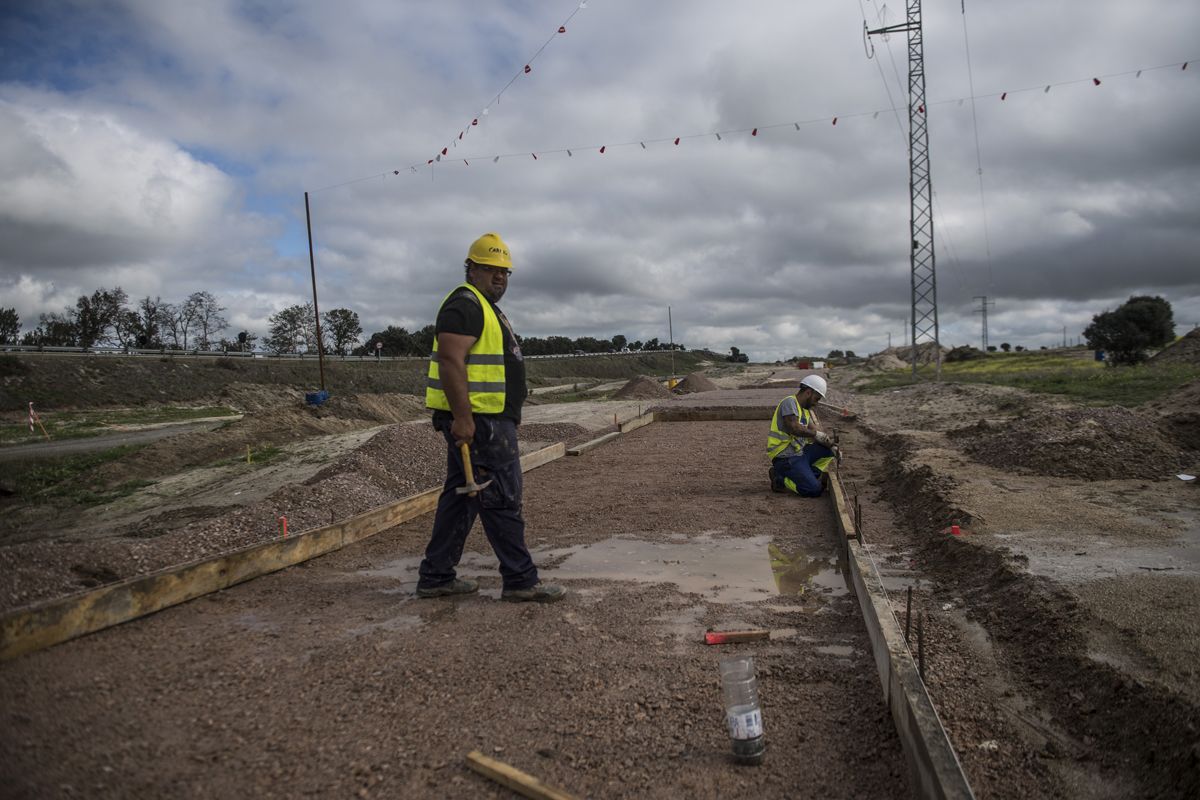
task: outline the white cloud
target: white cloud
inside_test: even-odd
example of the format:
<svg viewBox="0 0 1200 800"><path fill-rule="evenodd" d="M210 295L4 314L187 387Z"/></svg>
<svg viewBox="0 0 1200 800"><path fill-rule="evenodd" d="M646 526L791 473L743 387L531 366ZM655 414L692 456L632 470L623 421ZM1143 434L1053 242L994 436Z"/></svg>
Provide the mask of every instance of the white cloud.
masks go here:
<svg viewBox="0 0 1200 800"><path fill-rule="evenodd" d="M0 173L10 189L0 201L0 290L28 321L96 288L114 285L173 301L202 288L218 294L236 325L263 332L272 310L310 298L303 191L310 191L321 305L358 310L368 333L390 324L422 327L455 281L468 243L485 230L500 231L512 247L518 266L505 307L523 335L666 337L665 308L673 308L676 341L772 358L842 349L866 352L900 341L909 305L907 154L880 72L903 113L904 36L876 42L874 62L864 57L858 6L777 2L661 4L599 0L578 14L523 74L521 67L576 5L360 2L347 4L189 4L115 0L100 7L39 4L26 11L39 24L0 31L9 66L0 74ZM954 102L969 93L959 2L925 3L929 122L937 216L940 317L947 340L978 330L973 296L997 298L997 320L1034 346L1065 324L1078 331L1103 304L1149 287L1177 304L1179 318L1200 315L1199 157L1193 141L1200 110L1195 69L1115 74L1189 57L1200 7L1164 0L1137 7L1101 0L1081 19L1044 3L967 4L976 104ZM485 118L480 112L515 73L517 78ZM422 165L444 145L449 156L432 171ZM863 0L872 26L880 3Z"/></svg>

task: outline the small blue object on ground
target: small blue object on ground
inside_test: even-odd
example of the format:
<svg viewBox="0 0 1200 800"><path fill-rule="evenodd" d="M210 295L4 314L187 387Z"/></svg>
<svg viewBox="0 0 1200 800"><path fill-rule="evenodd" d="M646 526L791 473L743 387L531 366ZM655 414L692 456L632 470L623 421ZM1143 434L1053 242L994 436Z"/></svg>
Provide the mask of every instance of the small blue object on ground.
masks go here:
<svg viewBox="0 0 1200 800"><path fill-rule="evenodd" d="M319 406L328 400L331 394L326 390L321 390L317 392L310 392L305 394L305 400L308 405Z"/></svg>

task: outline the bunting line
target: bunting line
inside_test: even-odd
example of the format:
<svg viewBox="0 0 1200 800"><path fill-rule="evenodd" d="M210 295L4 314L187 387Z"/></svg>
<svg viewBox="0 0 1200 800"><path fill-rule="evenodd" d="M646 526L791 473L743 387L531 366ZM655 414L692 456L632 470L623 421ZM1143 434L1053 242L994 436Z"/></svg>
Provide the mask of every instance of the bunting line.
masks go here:
<svg viewBox="0 0 1200 800"><path fill-rule="evenodd" d="M485 120L489 116L491 108L499 104L501 96L523 75L529 75L532 71L532 65L555 38L567 33L567 26L581 10L586 10L589 0L579 0L578 5L556 29L537 51L524 62L524 66L515 73L493 99L486 104L478 115L474 117L459 132L456 137L452 137L449 144L442 147L438 153L432 158L427 160L427 165L439 162L443 158L448 156L450 148L457 147L457 143L463 140L473 127L481 125L481 118Z"/></svg>
<svg viewBox="0 0 1200 800"><path fill-rule="evenodd" d="M680 146L690 140L712 137L721 142L731 135L748 134L752 137L758 137L759 133L789 127L799 132L802 126L821 124L836 126L845 121L869 116L876 119L881 113L895 110L890 107L859 112L844 113L762 125L653 138L639 138L624 142L583 145L537 150L524 149L520 151L496 154L455 156L454 160L469 166L471 161L488 159L497 164L501 159L538 157L565 153L569 157L590 151L604 155L610 148L639 147L645 151L648 145L668 143ZM1093 87L1102 90L1108 85L1104 81L1131 76L1139 80L1143 73L1177 68L1185 72L1193 59L1120 72L1093 75L1089 77L962 97L931 101L927 106L961 105L968 100L996 99L1005 103L1009 96L1033 92L1048 94L1051 88L1091 83ZM368 180L418 173L422 167L431 168L443 161L440 152L437 158L428 160L423 164L412 164L385 172L330 185L314 191L322 191ZM918 109L919 113L926 113L926 106ZM580 8L586 7L586 1L580 3ZM447 159L445 163L454 163Z"/></svg>

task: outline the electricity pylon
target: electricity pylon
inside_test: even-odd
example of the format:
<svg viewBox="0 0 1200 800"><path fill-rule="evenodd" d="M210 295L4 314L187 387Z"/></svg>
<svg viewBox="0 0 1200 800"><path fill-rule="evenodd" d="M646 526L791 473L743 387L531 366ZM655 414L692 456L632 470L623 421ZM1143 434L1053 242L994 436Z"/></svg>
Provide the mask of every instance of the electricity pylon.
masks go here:
<svg viewBox="0 0 1200 800"><path fill-rule="evenodd" d="M996 305L994 301L989 301L986 296L976 296L972 299L981 301L980 308L974 309L975 313L982 313L982 335L981 339L982 345L982 352L988 352L988 328L987 319L988 307Z"/></svg>
<svg viewBox="0 0 1200 800"><path fill-rule="evenodd" d="M936 379L940 380L941 364L937 305L932 196L930 175L928 134L926 121L925 80L920 0L907 0L907 19L904 23L867 31L868 35L904 32L908 33L909 71L909 115L911 275L912 370L914 379L917 375L918 345L923 341L933 341L936 363Z"/></svg>

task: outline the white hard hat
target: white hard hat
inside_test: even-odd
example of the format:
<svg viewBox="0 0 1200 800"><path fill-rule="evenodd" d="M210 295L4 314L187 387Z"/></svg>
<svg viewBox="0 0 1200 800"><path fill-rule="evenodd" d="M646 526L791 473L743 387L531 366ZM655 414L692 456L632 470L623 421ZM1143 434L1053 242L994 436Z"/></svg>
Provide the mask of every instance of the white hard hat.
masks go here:
<svg viewBox="0 0 1200 800"><path fill-rule="evenodd" d="M827 390L827 385L825 380L819 376L815 375L808 375L801 380L800 385L803 387L807 387L815 391L822 399L826 396Z"/></svg>

